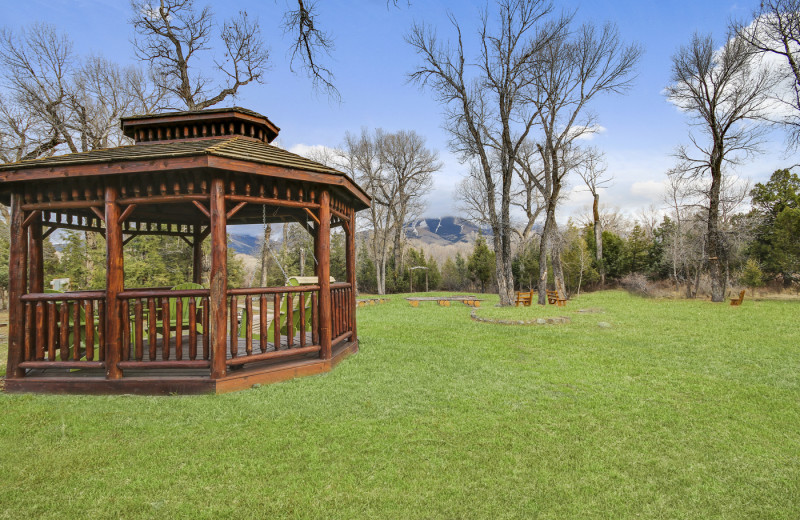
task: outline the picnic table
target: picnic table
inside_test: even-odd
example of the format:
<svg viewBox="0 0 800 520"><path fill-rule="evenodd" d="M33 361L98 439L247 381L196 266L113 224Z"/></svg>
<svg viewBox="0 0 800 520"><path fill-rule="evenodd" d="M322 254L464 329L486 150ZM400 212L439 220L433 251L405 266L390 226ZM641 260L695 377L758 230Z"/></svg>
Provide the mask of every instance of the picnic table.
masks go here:
<svg viewBox="0 0 800 520"><path fill-rule="evenodd" d="M454 296L444 297L440 296L436 297L406 297L412 307L418 307L420 302L427 301L436 301L440 306L449 307L451 302L461 302L466 305L472 307L480 307L480 302L484 300L471 295L465 296Z"/></svg>

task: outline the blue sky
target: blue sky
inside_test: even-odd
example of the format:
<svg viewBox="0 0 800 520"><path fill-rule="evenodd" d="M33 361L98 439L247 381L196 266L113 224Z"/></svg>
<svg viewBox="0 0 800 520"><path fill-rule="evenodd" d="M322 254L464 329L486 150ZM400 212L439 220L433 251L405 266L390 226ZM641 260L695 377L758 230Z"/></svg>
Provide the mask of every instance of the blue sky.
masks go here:
<svg viewBox="0 0 800 520"><path fill-rule="evenodd" d="M461 24L467 39L475 35L483 2L471 0L451 1L412 1L411 5L388 9L384 0L337 2L321 0L319 21L335 40L336 50L329 61L343 100L338 104L313 91L306 77L290 73L288 66L288 41L283 37L280 18L288 0L209 2L221 21L241 8L258 17L271 52L271 68L265 84L244 87L235 103L265 114L281 128L280 145L297 151L303 146L338 146L345 132L380 127L389 131L412 128L427 138L429 146L439 151L445 167L437 176L426 214L439 217L457 212L452 190L466 170L447 150L447 135L441 128L441 109L431 94L406 81L407 75L419 61L403 38L414 19L438 26L442 38L451 32L445 13L452 11ZM641 43L645 51L634 86L626 95L601 98L591 107L605 131L590 142L606 152L610 171L616 180L603 196L606 204L634 216L644 207L661 204L659 192L675 146L687 142L688 120L666 101L661 91L669 81L670 56L698 30L722 41L729 18L746 18L756 2L706 1L654 2L629 0L612 2L571 0L556 3L556 9L577 10L578 21L616 22L624 41ZM72 37L78 54L97 53L122 63L136 62L132 51L129 4L124 0L29 0L25 2L1 0L3 24L14 29L40 20L52 23ZM799 162L783 153L783 134L774 131L764 153L735 172L756 182L766 180L774 169ZM573 181L572 194L561 210L560 220L586 213L588 195Z"/></svg>

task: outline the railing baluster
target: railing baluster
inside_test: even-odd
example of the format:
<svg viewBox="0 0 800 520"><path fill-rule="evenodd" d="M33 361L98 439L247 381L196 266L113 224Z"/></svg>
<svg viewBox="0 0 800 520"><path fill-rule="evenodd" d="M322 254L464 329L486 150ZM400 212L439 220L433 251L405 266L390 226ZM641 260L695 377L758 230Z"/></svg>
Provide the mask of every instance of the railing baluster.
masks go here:
<svg viewBox="0 0 800 520"><path fill-rule="evenodd" d="M45 333L44 322L44 309L43 302L36 302L35 311L35 350L36 360L44 360Z"/></svg>
<svg viewBox="0 0 800 520"><path fill-rule="evenodd" d="M294 333L293 326L294 328L293 317L293 293L287 293L286 296L287 320L287 348L291 348L294 344Z"/></svg>
<svg viewBox="0 0 800 520"><path fill-rule="evenodd" d="M306 347L306 323L305 300L305 294L301 292L298 296L299 298L300 325L299 330L299 344L301 348Z"/></svg>
<svg viewBox="0 0 800 520"><path fill-rule="evenodd" d="M33 344L34 340L32 336L33 332L33 303L29 302L25 304L24 319L24 361L30 361L34 359Z"/></svg>
<svg viewBox="0 0 800 520"><path fill-rule="evenodd" d="M57 339L56 318L56 306L55 302L51 301L47 303L47 318L48 332L47 336L48 350L48 360L52 361L56 361L56 346L58 338Z"/></svg>
<svg viewBox="0 0 800 520"><path fill-rule="evenodd" d="M230 323L230 329L229 333L230 337L230 349L231 357L233 358L237 357L238 353L238 315L237 296L231 296L229 313Z"/></svg>
<svg viewBox="0 0 800 520"><path fill-rule="evenodd" d="M259 345L262 353L266 352L267 348L267 304L266 295L262 293L259 298L259 310L260 324Z"/></svg>
<svg viewBox="0 0 800 520"><path fill-rule="evenodd" d="M276 351L280 350L280 309L281 293L275 293L274 298L274 316L273 320L274 336L274 350Z"/></svg>
<svg viewBox="0 0 800 520"><path fill-rule="evenodd" d="M97 300L98 310L98 343L99 345L98 360L104 361L105 357L105 300Z"/></svg>
<svg viewBox="0 0 800 520"><path fill-rule="evenodd" d="M87 361L94 360L94 323L93 300L84 300L85 328L86 358Z"/></svg>
<svg viewBox="0 0 800 520"><path fill-rule="evenodd" d="M161 301L162 305L162 360L169 360L170 354L169 352L170 348L170 322L169 299L163 296Z"/></svg>
<svg viewBox="0 0 800 520"><path fill-rule="evenodd" d="M135 301L134 307L135 337L135 358L138 362L143 360L143 334L144 330L143 323L143 312L141 299L137 298Z"/></svg>
<svg viewBox="0 0 800 520"><path fill-rule="evenodd" d="M312 325L311 329L312 335L312 344L317 345L319 344L318 319L318 298L316 290L315 292L312 292L312 301L311 305L312 315Z"/></svg>
<svg viewBox="0 0 800 520"><path fill-rule="evenodd" d="M149 323L148 327L149 343L149 361L155 361L157 356L157 327L156 304L156 299L152 297L148 297L148 315Z"/></svg>
<svg viewBox="0 0 800 520"><path fill-rule="evenodd" d="M120 307L120 316L122 327L122 350L120 358L121 361L128 361L130 358L131 330L130 325L130 315L129 300L122 300Z"/></svg>
<svg viewBox="0 0 800 520"><path fill-rule="evenodd" d="M245 296L245 310L246 316L243 315L243 320L246 327L245 336L246 345L245 346L246 355L252 355L253 325L252 298L249 296Z"/></svg>
<svg viewBox="0 0 800 520"><path fill-rule="evenodd" d="M176 306L175 313L176 328L175 343L175 360L182 360L183 354L182 336L183 334L183 321L182 323L183 315L183 298L175 298L175 305Z"/></svg>
<svg viewBox="0 0 800 520"><path fill-rule="evenodd" d="M60 359L63 361L67 361L69 357L69 346L68 342L69 334L69 307L67 301L62 301L60 307L60 321L59 325L60 329Z"/></svg>
<svg viewBox="0 0 800 520"><path fill-rule="evenodd" d="M80 342L81 336L80 315L81 301L77 299L73 304L73 326L72 330L73 336L73 360L77 361L80 360Z"/></svg>
<svg viewBox="0 0 800 520"><path fill-rule="evenodd" d="M197 319L196 298L192 297L188 299L189 305L189 360L195 360L197 352Z"/></svg>
<svg viewBox="0 0 800 520"><path fill-rule="evenodd" d="M203 338L203 359L208 360L210 359L210 347L209 324L209 299L207 296L203 296L202 305L203 310L202 314Z"/></svg>

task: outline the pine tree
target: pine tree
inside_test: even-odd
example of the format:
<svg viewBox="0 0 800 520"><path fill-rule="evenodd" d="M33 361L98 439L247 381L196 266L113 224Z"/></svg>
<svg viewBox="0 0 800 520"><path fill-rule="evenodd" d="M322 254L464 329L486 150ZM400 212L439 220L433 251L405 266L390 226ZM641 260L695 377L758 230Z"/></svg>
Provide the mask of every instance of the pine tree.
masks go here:
<svg viewBox="0 0 800 520"><path fill-rule="evenodd" d="M474 246L473 252L468 261L468 269L472 280L480 283L481 289L481 293L485 293L486 285L490 280L495 264L495 255L488 247L482 233L479 233Z"/></svg>

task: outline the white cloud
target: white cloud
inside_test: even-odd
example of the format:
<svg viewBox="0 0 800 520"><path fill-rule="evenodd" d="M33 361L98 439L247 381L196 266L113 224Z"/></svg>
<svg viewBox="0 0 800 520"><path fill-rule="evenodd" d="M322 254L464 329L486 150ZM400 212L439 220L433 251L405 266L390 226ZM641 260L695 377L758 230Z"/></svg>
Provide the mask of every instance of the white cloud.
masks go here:
<svg viewBox="0 0 800 520"><path fill-rule="evenodd" d="M635 197L647 200L654 202L660 199L664 191L666 185L664 180L659 181L655 180L634 182L630 187L630 194Z"/></svg>
<svg viewBox="0 0 800 520"><path fill-rule="evenodd" d="M594 124L596 125L586 126L578 125L571 128L569 132L573 135L578 134L575 140L582 140L589 141L593 140L596 135L606 133L608 129L598 124Z"/></svg>

